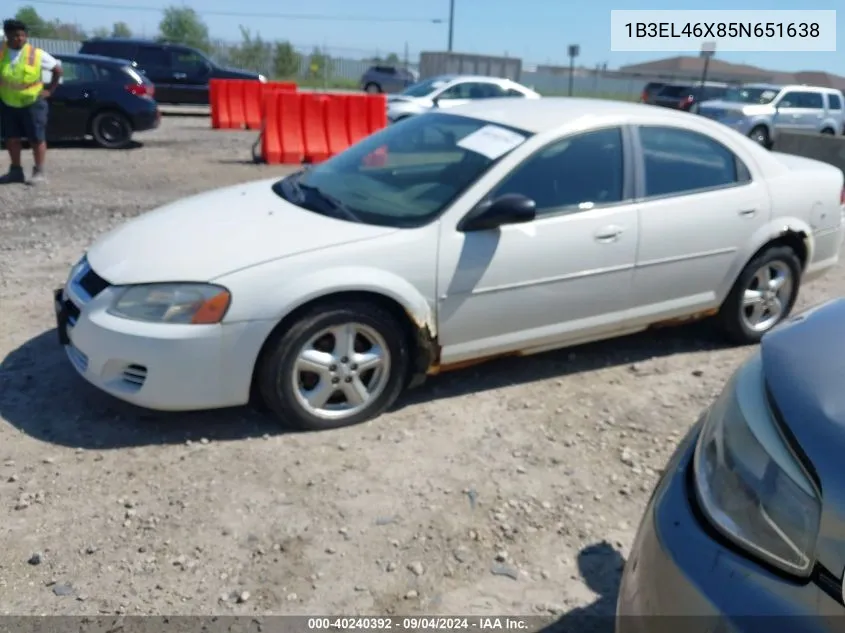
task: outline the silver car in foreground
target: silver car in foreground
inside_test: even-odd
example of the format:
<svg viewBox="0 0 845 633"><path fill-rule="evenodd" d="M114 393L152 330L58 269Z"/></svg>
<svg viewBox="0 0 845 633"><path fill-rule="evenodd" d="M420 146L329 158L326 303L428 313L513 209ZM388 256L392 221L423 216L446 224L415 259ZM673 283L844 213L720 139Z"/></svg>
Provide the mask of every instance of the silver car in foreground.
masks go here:
<svg viewBox="0 0 845 633"><path fill-rule="evenodd" d="M752 138L760 145L771 148L779 132L798 132L837 135L845 133L845 100L841 91L830 88L799 85L780 86L765 84L749 84L730 89L722 99L702 102L697 109L698 114L720 122Z"/></svg>
<svg viewBox="0 0 845 633"><path fill-rule="evenodd" d="M430 78L409 87L400 94L389 96L387 100L387 120L392 123L437 108L448 108L468 103L474 100L507 97L538 99L541 95L526 87L509 79L483 76L459 75L443 75Z"/></svg>
<svg viewBox="0 0 845 633"><path fill-rule="evenodd" d="M243 405L254 392L280 419L310 430L342 426L370 419L387 409L405 388L431 375L497 356L524 355L640 331L652 326L714 315L731 340L756 342L790 312L801 284L837 264L842 237L843 172L827 164L772 152L708 119L652 106L598 100L544 99L489 99L424 114L377 132L323 163L290 175L243 184L170 203L99 238L56 296L59 331L69 355L86 354L76 369L101 389L142 406L179 410ZM130 367L132 386L117 374L128 361L144 367Z"/></svg>

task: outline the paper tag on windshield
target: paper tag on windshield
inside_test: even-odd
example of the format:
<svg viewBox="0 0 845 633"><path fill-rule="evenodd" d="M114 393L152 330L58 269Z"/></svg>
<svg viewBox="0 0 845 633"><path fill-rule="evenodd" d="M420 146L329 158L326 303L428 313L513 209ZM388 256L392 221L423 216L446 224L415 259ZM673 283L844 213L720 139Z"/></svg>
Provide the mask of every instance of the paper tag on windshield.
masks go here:
<svg viewBox="0 0 845 633"><path fill-rule="evenodd" d="M513 149L525 141L525 137L515 132L493 125L487 125L482 128L466 136L458 142L457 146L483 155L494 160Z"/></svg>

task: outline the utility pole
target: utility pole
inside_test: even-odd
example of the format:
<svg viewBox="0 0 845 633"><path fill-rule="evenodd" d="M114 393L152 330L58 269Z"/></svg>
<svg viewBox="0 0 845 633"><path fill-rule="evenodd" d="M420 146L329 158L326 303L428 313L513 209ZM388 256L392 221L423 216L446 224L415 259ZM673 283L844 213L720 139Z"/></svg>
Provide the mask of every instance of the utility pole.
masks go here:
<svg viewBox="0 0 845 633"><path fill-rule="evenodd" d="M409 68L409 48L407 40L404 45L404 66L406 70Z"/></svg>
<svg viewBox="0 0 845 633"><path fill-rule="evenodd" d="M454 20L455 0L450 0L449 18L448 27L448 53L453 51Z"/></svg>
<svg viewBox="0 0 845 633"><path fill-rule="evenodd" d="M706 83L708 74L710 59L715 55L716 49L716 42L706 42L702 44L700 55L704 60L701 81L701 89L704 90L704 84Z"/></svg>

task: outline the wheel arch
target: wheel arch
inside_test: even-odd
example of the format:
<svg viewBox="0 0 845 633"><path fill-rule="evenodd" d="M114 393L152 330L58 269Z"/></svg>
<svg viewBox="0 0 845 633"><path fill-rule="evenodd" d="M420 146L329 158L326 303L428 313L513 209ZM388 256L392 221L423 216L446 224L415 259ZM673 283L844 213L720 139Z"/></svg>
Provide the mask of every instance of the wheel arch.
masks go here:
<svg viewBox="0 0 845 633"><path fill-rule="evenodd" d="M724 303L742 271L747 267L750 262L764 251L777 246L786 246L791 248L796 254L801 264L802 274L813 257L812 229L799 219L787 219L761 228L752 238L751 245L745 252L745 256L737 259L729 274L726 278L719 294L719 304Z"/></svg>
<svg viewBox="0 0 845 633"><path fill-rule="evenodd" d="M408 295L403 295L385 288L351 287L337 290L314 291L300 296L299 300L289 305L286 311L266 337L253 363L252 373L250 381L250 400L255 402L258 397L257 382L257 371L274 340L307 312L318 306L339 303L362 302L377 306L391 314L403 328L409 348L411 361L407 381L408 387L416 387L423 383L431 368L439 365L440 349L434 317L426 302L420 296L421 302L410 301Z"/></svg>

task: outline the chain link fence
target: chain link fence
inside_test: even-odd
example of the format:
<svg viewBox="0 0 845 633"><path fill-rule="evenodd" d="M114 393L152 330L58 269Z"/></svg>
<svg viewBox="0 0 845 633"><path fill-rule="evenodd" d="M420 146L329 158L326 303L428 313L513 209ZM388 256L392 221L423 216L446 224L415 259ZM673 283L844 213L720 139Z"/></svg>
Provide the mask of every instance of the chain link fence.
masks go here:
<svg viewBox="0 0 845 633"><path fill-rule="evenodd" d="M294 47L294 55L281 62L276 58L277 50L272 43L256 42L237 45L216 40L212 45L209 55L218 64L257 72L271 78L278 78L277 68L284 67L294 71L284 73L299 82L312 87L339 88L359 88L361 77L380 55L375 50L370 57L365 51L360 51L360 57L339 54L329 47ZM696 73L656 75L652 76L627 74L612 70L575 68L571 82L573 95L637 101L648 82L695 81L701 77ZM546 66L531 66L523 64L520 82L548 96L569 94L570 72L568 67ZM31 38L32 43L52 53L72 54L79 51L82 43L77 41ZM406 60L397 64L419 71L417 60ZM747 81L765 81L765 77L755 78L749 77ZM711 80L721 80L716 76L711 76Z"/></svg>

